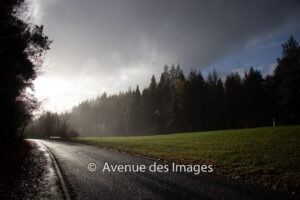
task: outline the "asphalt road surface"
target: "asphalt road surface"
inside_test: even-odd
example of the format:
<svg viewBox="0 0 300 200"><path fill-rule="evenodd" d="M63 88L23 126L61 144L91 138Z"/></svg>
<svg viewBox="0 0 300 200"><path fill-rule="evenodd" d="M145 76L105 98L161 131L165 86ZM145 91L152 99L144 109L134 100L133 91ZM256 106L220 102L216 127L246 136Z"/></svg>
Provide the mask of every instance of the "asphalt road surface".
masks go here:
<svg viewBox="0 0 300 200"><path fill-rule="evenodd" d="M192 173L156 172L152 173L147 170L145 173L141 172L102 172L105 163L112 165L120 165L124 164L137 165L146 165L147 167L157 161L130 154L82 144L68 142L45 140L38 140L48 147L56 159L61 170L72 199L128 199L132 200L137 199L231 199L288 199L280 194L265 191L233 182L220 177L212 176L204 174L194 175ZM96 163L96 171L89 171L88 166L89 163ZM158 162L160 165L165 163Z"/></svg>

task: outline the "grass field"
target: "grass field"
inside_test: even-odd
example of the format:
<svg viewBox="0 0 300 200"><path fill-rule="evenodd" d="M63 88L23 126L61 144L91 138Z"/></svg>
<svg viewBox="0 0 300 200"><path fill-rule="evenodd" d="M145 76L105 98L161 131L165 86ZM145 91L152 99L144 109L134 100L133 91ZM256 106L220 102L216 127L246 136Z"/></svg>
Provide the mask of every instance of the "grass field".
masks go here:
<svg viewBox="0 0 300 200"><path fill-rule="evenodd" d="M233 172L240 172L247 175L255 174L264 175L285 175L299 178L300 170L300 126L286 126L277 128L269 127L246 129L228 130L171 134L165 135L148 136L126 137L98 137L76 138L72 139L73 141L131 152L180 163L205 164L212 164L216 168Z"/></svg>

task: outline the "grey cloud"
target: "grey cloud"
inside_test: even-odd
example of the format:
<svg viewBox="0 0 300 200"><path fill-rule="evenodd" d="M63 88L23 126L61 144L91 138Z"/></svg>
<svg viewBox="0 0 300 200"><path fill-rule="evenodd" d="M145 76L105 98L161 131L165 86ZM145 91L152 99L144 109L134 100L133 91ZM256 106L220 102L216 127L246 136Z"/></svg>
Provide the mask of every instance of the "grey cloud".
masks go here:
<svg viewBox="0 0 300 200"><path fill-rule="evenodd" d="M271 37L291 25L296 25L300 18L300 2L289 0L248 0L191 0L185 1L179 0L53 0L49 3L41 3L41 23L45 25L47 33L54 42L48 54L48 58L53 66L53 70L65 77L80 76L89 60L95 59L97 63L93 69L93 76L99 74L99 79L110 76L117 78L116 74L136 69L139 75L142 71L157 74L161 71L164 64L180 63L187 71L191 67L196 68L210 66L232 51L245 48L250 43L257 40L262 40L267 37ZM132 85L139 84L131 81L140 81L148 84L149 80L139 80L139 77L133 77L125 83ZM151 74L147 74L143 76L150 78Z"/></svg>
<svg viewBox="0 0 300 200"><path fill-rule="evenodd" d="M89 57L97 57L103 64L110 65L109 54L114 53L122 54L123 62L129 64L136 61L148 62L150 51L155 51L159 57L156 63L162 65L166 62L178 62L188 66L206 66L219 59L231 50L242 48L251 40L275 33L293 19L299 19L299 4L295 1L256 1L201 1L191 0L187 1L173 0L108 0L100 1L92 0L88 1L76 0L57 0L45 9L43 22L47 27L49 34L54 40L55 50L64 55L64 59L76 61L81 64ZM112 70L118 66L106 66Z"/></svg>

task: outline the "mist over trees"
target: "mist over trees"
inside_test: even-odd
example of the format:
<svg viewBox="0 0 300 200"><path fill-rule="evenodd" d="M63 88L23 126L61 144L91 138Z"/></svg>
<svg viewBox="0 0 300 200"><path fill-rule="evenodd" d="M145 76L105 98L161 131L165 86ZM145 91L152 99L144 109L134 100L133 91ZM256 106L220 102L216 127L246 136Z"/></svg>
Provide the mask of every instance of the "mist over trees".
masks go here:
<svg viewBox="0 0 300 200"><path fill-rule="evenodd" d="M27 137L36 138L49 138L54 136L63 138L72 137L77 137L78 133L69 126L69 114L66 113L58 115L59 114L48 112L46 112L41 116L33 123L29 124L26 130L26 135Z"/></svg>
<svg viewBox="0 0 300 200"><path fill-rule="evenodd" d="M29 23L22 19L20 16L26 12L26 5L23 0L12 0L8 1L0 1L0 61L1 65L0 70L0 104L1 126L1 142L0 146L4 149L21 136L25 127L32 116L32 111L38 107L38 103L34 96L26 92L26 88L33 88L33 80L37 77L38 71L43 62L43 56L46 50L48 50L51 42L43 32L43 26L37 26Z"/></svg>
<svg viewBox="0 0 300 200"><path fill-rule="evenodd" d="M152 76L149 86L141 91L138 86L134 89L130 89L126 92L121 92L116 95L108 95L104 93L95 99L85 101L74 107L70 113L65 114L69 117L68 125L79 132L79 136L112 136L145 135L178 132L254 127L261 126L273 126L273 118L278 125L293 124L300 124L300 111L299 107L300 97L300 48L298 42L291 36L283 46L282 58L278 58L278 64L273 74L263 77L260 71L251 68L242 77L236 73L229 74L223 82L214 69L205 79L200 71L192 71L186 77L179 66L165 66L159 80ZM48 113L35 122L41 123ZM44 126L45 134L51 128Z"/></svg>

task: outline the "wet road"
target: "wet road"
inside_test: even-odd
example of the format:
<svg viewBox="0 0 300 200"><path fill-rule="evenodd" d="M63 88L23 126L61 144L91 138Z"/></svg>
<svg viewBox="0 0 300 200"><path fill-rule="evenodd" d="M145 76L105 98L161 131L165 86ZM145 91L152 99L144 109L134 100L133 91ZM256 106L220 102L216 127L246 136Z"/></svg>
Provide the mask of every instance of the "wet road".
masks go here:
<svg viewBox="0 0 300 200"><path fill-rule="evenodd" d="M75 143L58 141L42 140L38 140L48 147L55 157L61 170L70 192L71 197L77 199L287 199L280 195L263 191L239 184L220 178L203 174L195 175L188 173L180 173L166 172L162 173L140 172L101 172L105 163L112 165L128 164L133 165L146 165L147 167L157 161L155 161L126 153L104 149L102 148ZM88 170L88 163L95 163L97 167L96 170L92 172Z"/></svg>

